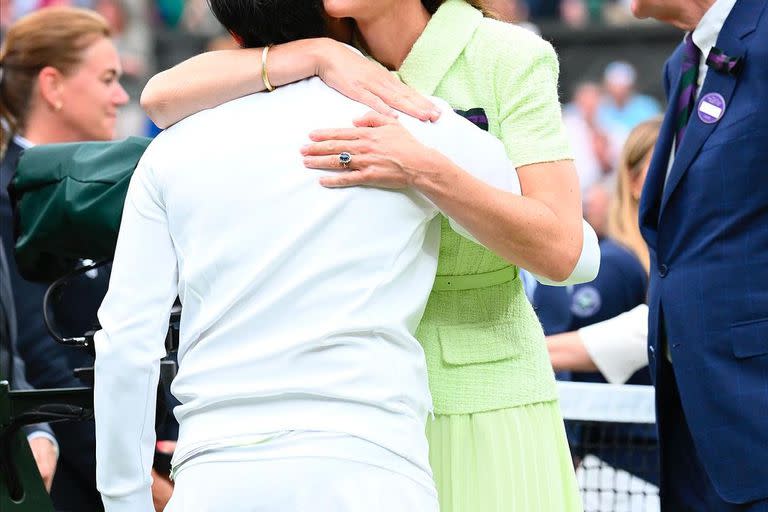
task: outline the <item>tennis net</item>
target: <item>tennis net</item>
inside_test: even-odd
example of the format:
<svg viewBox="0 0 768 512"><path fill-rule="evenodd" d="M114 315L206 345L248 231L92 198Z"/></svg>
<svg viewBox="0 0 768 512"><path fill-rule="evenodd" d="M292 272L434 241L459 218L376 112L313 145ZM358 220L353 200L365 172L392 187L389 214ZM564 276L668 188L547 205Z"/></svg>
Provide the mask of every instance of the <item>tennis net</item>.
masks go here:
<svg viewBox="0 0 768 512"><path fill-rule="evenodd" d="M658 484L659 478L657 437L655 426L654 392L651 386L619 385L573 382L558 382L561 406L584 505L584 512L657 512L659 508Z"/></svg>

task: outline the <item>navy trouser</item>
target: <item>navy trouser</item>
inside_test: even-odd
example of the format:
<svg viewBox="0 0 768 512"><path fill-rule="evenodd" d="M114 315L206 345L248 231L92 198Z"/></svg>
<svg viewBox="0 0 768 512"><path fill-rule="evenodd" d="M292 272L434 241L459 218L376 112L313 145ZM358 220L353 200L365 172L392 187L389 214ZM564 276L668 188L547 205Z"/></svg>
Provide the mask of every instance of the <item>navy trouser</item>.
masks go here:
<svg viewBox="0 0 768 512"><path fill-rule="evenodd" d="M657 412L659 412L657 422L659 430L661 464L661 484L660 488L662 512L768 512L768 498L745 504L734 504L724 501L716 491L698 455L685 417L672 366L662 354L656 382Z"/></svg>

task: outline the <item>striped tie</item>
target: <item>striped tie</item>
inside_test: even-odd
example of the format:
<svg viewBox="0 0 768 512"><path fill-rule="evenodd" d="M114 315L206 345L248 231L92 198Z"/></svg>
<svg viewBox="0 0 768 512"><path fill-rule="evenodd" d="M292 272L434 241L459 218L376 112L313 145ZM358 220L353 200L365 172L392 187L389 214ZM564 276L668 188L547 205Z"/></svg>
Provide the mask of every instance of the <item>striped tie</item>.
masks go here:
<svg viewBox="0 0 768 512"><path fill-rule="evenodd" d="M690 34L685 36L684 45L684 51L681 71L680 90L677 107L677 111L676 150L680 147L688 122L695 104L697 89L697 82L701 52L694 43Z"/></svg>

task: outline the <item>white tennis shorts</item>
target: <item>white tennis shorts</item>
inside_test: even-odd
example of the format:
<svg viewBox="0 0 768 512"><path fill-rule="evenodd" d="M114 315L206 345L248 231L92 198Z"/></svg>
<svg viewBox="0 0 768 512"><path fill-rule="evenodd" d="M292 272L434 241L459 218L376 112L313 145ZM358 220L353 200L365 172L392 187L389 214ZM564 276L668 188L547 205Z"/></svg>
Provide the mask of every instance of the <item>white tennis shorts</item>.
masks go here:
<svg viewBox="0 0 768 512"><path fill-rule="evenodd" d="M294 457L296 458L197 463L181 469L175 479L175 489L165 512L437 512L439 508L435 491L406 476L386 469L359 462L323 457Z"/></svg>

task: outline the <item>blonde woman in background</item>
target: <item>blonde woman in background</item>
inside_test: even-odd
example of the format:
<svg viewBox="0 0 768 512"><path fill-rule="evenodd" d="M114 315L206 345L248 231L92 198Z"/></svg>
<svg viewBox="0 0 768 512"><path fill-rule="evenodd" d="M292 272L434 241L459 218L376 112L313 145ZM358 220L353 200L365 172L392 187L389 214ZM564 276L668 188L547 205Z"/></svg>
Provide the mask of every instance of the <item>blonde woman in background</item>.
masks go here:
<svg viewBox="0 0 768 512"><path fill-rule="evenodd" d="M609 383L624 384L633 374L648 364L647 355L647 337L648 309L644 302L645 292L643 292L643 303L610 318L567 333L549 336L547 340L549 353L554 367L558 371L591 372L599 371ZM638 222L639 202L653 150L661 125L661 119L655 118L635 126L627 139L620 158L616 192L609 216L608 233L610 238L632 253L647 277L649 269L649 252L640 232ZM602 260L600 274L609 271L610 264ZM616 284L627 286L626 280ZM608 255L603 249L603 259Z"/></svg>
<svg viewBox="0 0 768 512"><path fill-rule="evenodd" d="M12 212L7 188L14 175L18 159L23 149L39 144L98 140L105 141L115 138L118 111L129 99L119 80L123 70L105 18L90 10L66 7L51 7L36 11L21 18L9 27L0 49L0 229L0 235L8 262L18 329L18 351L25 362L27 379L36 388L60 388L81 386L82 382L73 376L73 368L93 365L93 358L82 352L57 345L48 334L43 322L42 305L47 284L28 282L21 277L13 257L14 244ZM95 436L93 422L52 424L61 450L50 494L57 510L98 511L103 509L95 480ZM93 319L86 313L95 312L107 287L108 273L100 270L93 279L83 278L72 285L72 301L54 305L54 315L61 331L81 334L92 327ZM156 477L155 496L158 509L169 499L172 488L169 481Z"/></svg>

